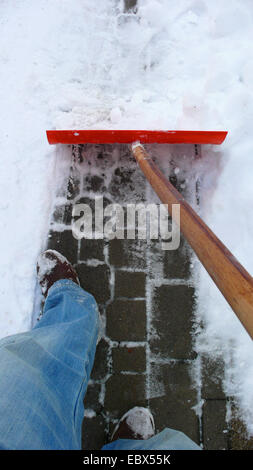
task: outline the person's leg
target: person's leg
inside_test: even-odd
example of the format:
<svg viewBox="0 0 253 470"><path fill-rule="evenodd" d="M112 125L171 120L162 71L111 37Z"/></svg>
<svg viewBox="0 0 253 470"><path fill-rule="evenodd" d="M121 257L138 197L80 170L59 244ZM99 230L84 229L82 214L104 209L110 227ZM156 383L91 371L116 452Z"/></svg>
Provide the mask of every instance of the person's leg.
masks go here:
<svg viewBox="0 0 253 470"><path fill-rule="evenodd" d="M161 432L155 435L154 419L148 409L140 407L135 407L128 411L120 420L112 436L112 442L109 443L102 447L102 450L200 450L202 449L183 433L170 428L166 428Z"/></svg>
<svg viewBox="0 0 253 470"><path fill-rule="evenodd" d="M83 397L86 390L91 370L93 365L99 326L99 317L96 303L93 297L69 279L65 279L56 281L49 289L42 318L32 331L8 337L0 341L0 448L5 449L81 449L81 428L83 416Z"/></svg>
<svg viewBox="0 0 253 470"><path fill-rule="evenodd" d="M151 438L146 440L122 439L117 440L103 446L101 450L201 450L201 448L183 433L166 427L163 431L157 434Z"/></svg>

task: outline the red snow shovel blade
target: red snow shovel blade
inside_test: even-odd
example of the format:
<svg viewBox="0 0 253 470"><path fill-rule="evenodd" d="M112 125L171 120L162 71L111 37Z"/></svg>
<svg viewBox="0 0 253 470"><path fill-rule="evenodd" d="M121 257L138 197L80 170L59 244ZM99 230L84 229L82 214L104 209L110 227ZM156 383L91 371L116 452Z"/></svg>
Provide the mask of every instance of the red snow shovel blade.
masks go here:
<svg viewBox="0 0 253 470"><path fill-rule="evenodd" d="M169 130L165 131L157 130L47 130L47 136L49 144L81 144L88 143L101 144L124 143L130 144L136 141L139 141L144 144L149 143L156 143L163 144L167 143L174 144L211 144L218 145L222 143L226 137L227 132L223 131L197 131Z"/></svg>

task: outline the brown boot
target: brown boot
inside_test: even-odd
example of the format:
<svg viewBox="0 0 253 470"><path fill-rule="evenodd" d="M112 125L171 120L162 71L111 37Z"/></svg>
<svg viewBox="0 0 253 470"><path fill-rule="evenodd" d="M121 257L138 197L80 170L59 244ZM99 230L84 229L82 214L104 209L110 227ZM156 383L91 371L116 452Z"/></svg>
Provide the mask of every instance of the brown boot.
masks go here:
<svg viewBox="0 0 253 470"><path fill-rule="evenodd" d="M126 439L145 440L151 438L155 433L155 428L153 416L147 408L139 407L135 407L131 409L121 418L114 431L111 438L111 441L114 441L118 439Z"/></svg>
<svg viewBox="0 0 253 470"><path fill-rule="evenodd" d="M58 252L54 250L49 249L42 253L39 257L37 265L37 273L39 282L42 290L42 294L46 297L49 289L56 281L63 279L69 279L79 285L80 283L76 272L68 260L63 255Z"/></svg>

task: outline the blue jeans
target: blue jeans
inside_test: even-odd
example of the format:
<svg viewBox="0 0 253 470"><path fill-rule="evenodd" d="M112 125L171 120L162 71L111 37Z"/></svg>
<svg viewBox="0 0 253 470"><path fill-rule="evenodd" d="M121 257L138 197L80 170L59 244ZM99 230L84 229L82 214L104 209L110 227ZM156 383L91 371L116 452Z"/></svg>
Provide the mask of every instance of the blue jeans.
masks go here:
<svg viewBox="0 0 253 470"><path fill-rule="evenodd" d="M55 449L64 450L81 449L81 430L84 413L83 401L94 360L99 327L99 316L96 302L92 296L70 280L59 280L50 289L45 303L43 317L31 331L7 337L0 341L0 449L31 449L44 450ZM105 445L102 449L194 449L199 447L182 433L168 429L146 441L121 440Z"/></svg>

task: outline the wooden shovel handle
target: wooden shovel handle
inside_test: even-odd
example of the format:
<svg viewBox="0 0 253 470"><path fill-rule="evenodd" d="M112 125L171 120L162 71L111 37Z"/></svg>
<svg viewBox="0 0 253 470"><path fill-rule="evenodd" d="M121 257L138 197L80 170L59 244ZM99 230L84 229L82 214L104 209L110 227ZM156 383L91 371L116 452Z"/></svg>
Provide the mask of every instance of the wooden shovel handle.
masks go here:
<svg viewBox="0 0 253 470"><path fill-rule="evenodd" d="M172 215L172 204L180 204L180 229L183 234L195 252L201 262L251 337L253 340L253 279L250 275L232 254L216 236L197 214L170 182L164 176L154 163L142 146L138 143L132 145L132 152L141 169L155 191L163 203L168 205L168 211Z"/></svg>

